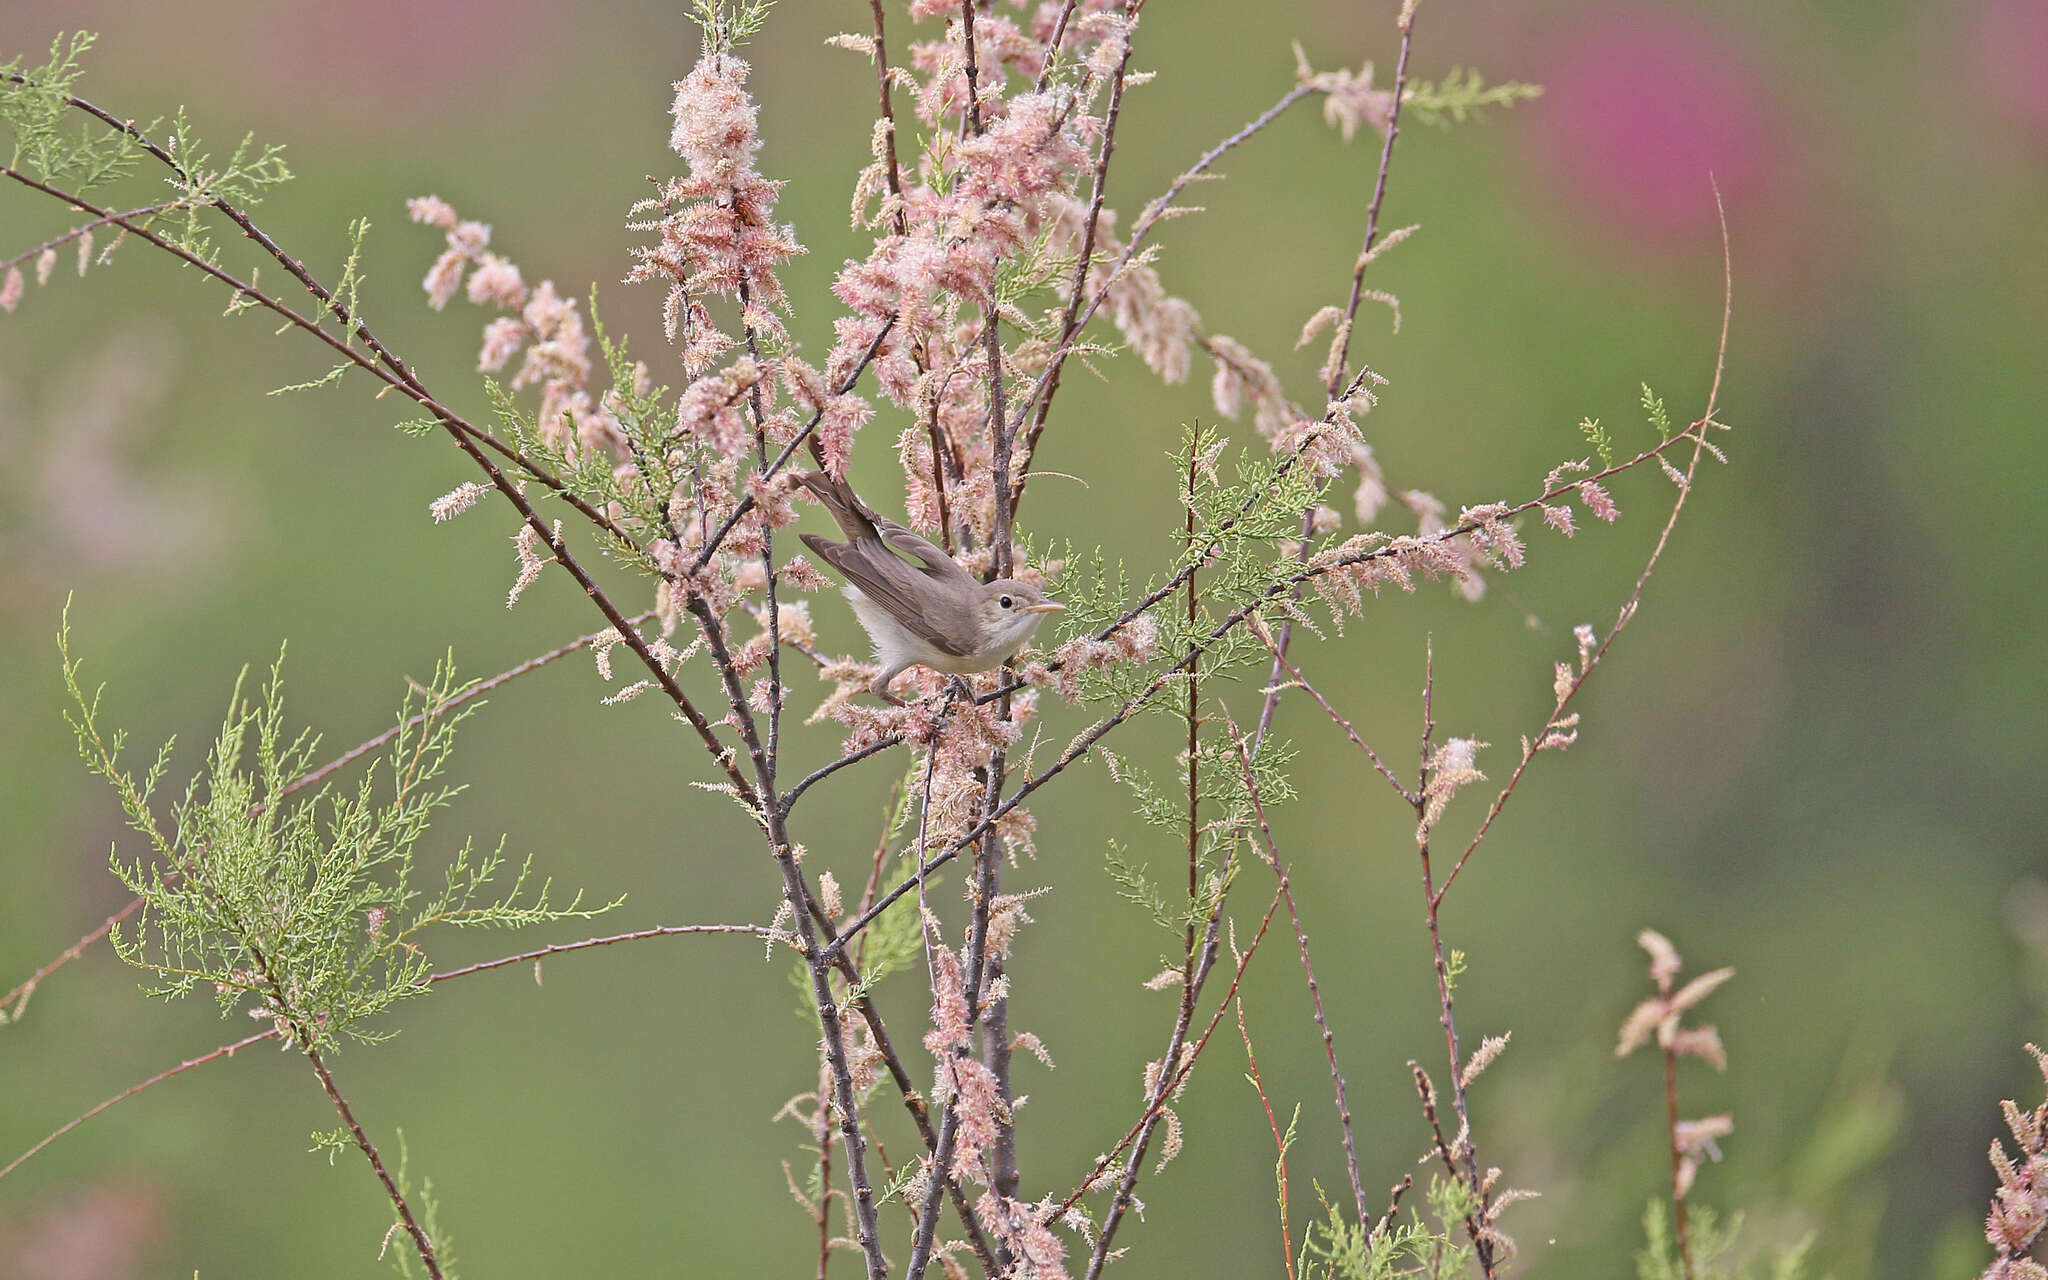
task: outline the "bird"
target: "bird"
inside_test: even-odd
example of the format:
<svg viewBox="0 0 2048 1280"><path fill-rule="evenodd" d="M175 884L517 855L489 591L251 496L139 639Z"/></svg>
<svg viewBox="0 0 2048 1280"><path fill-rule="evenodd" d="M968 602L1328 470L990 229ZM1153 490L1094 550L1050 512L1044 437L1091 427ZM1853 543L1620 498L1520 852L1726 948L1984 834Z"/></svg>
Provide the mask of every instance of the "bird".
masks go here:
<svg viewBox="0 0 2048 1280"><path fill-rule="evenodd" d="M942 548L866 507L847 483L815 470L796 477L833 516L847 541L835 542L815 534L802 533L802 541L845 579L843 590L858 621L870 637L880 669L869 690L886 699L888 684L903 670L918 664L954 678L990 670L1013 658L1028 642L1045 617L1067 607L1028 584L1010 577L983 583Z"/></svg>

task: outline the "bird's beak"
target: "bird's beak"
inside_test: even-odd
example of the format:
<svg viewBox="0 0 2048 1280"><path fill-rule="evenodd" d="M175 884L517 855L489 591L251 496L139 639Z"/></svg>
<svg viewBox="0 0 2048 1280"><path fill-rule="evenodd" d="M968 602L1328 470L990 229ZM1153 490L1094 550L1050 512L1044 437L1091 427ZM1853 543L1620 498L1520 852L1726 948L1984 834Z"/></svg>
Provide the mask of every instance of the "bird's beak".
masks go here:
<svg viewBox="0 0 2048 1280"><path fill-rule="evenodd" d="M1066 607L1062 602L1049 600L1033 605L1025 605L1018 612L1029 614L1044 614L1055 613L1064 611Z"/></svg>

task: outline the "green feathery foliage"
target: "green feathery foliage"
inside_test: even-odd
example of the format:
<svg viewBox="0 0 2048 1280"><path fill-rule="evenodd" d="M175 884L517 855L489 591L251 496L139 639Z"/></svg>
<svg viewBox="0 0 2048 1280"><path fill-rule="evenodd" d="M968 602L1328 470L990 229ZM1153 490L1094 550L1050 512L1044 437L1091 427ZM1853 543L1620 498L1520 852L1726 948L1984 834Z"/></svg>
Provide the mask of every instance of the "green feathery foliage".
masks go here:
<svg viewBox="0 0 2048 1280"><path fill-rule="evenodd" d="M857 954L862 967L862 986L867 988L904 968L922 952L922 926L915 904L907 895L882 913L865 930ZM883 841L893 845L909 827L918 795L917 780L922 774L922 762L913 758L906 770L898 799L891 811ZM919 854L913 843L900 850L884 875L883 883L892 883L914 872Z"/></svg>
<svg viewBox="0 0 2048 1280"><path fill-rule="evenodd" d="M316 379L278 386L267 392L267 396L278 396L317 388L335 384L351 369L355 367L352 363L344 361L336 365Z"/></svg>
<svg viewBox="0 0 2048 1280"><path fill-rule="evenodd" d="M21 56L0 65L0 119L13 137L9 167L21 169L51 184L64 186L81 194L131 172L142 150L130 134L91 123L82 124L75 133L65 130L73 87L82 74L81 58L98 39L93 33L79 32L53 40L47 61L35 68L25 68ZM152 121L146 131L153 132L158 121Z"/></svg>
<svg viewBox="0 0 2048 1280"><path fill-rule="evenodd" d="M450 705L469 686L457 683L452 661L440 662L430 683L405 695L392 744L351 793L327 783L303 798L293 794L312 766L317 736L285 729L280 655L255 703L244 697L239 677L225 720L204 765L159 820L155 801L172 761L168 741L139 776L120 762L126 735L103 728L100 688L87 695L69 647L68 614L58 641L73 708L67 715L87 768L108 782L149 853L127 860L115 850L112 870L145 903L132 931L116 927L111 940L121 958L152 975L151 995L167 998L210 984L224 1015L249 1007L271 1016L292 1040L307 1048L325 1048L341 1036L372 1043L396 1033L365 1024L392 1004L426 992L431 968L418 939L433 925L511 927L593 915L610 908L582 909L580 893L564 907L550 906L550 882L530 887L530 857L500 894L487 892L506 866L502 846L481 857L464 841L433 888L420 886L419 856L431 819L463 789L443 782L456 729L479 704Z"/></svg>
<svg viewBox="0 0 2048 1280"><path fill-rule="evenodd" d="M1541 96L1543 89L1540 85L1512 81L1489 86L1475 69L1454 67L1440 82L1416 81L1408 85L1403 98L1404 110L1421 123L1441 127L1463 123L1489 108L1510 108L1519 102L1531 100Z"/></svg>
<svg viewBox="0 0 2048 1280"><path fill-rule="evenodd" d="M1601 460L1603 469L1611 469L1615 465L1612 441L1598 419L1589 417L1582 419L1578 429Z"/></svg>
<svg viewBox="0 0 2048 1280"><path fill-rule="evenodd" d="M1463 1221L1477 1204L1465 1183L1433 1175L1427 1192L1434 1229L1412 1210L1407 1219L1391 1222L1376 1235L1370 1235L1364 1225L1344 1219L1342 1211L1316 1188L1325 1208L1326 1218L1308 1223L1303 1240L1301 1280L1400 1280L1411 1277L1450 1280L1468 1275L1476 1260L1470 1241L1464 1235Z"/></svg>
<svg viewBox="0 0 2048 1280"><path fill-rule="evenodd" d="M132 174L146 153L140 137L156 134L163 120L118 128L90 118L73 130L66 129L74 88L82 73L81 59L97 38L81 31L53 41L48 59L38 67L24 68L21 57L0 65L0 122L11 136L10 166L79 196ZM216 160L180 110L172 117L163 150L170 158L168 185L174 194L165 201L161 187L152 188L154 209L137 217L137 224L155 229L169 243L212 265L218 258L202 216L209 207L227 202L245 208L257 204L268 189L291 179L281 145L256 146L252 135L245 136L223 162Z"/></svg>
<svg viewBox="0 0 2048 1280"><path fill-rule="evenodd" d="M1724 1225L1711 1207L1688 1204L1687 1237L1692 1266L1686 1270L1672 1230L1669 1204L1661 1198L1649 1200L1643 1219L1645 1247L1636 1254L1638 1280L1750 1280L1805 1280L1812 1235L1766 1258L1754 1255L1737 1260L1734 1254L1743 1225L1743 1214L1733 1214Z"/></svg>
<svg viewBox="0 0 2048 1280"><path fill-rule="evenodd" d="M439 1221L438 1212L439 1206L430 1177L422 1177L416 1187L411 1178L408 1145L402 1128L396 1131L399 1154L393 1177L402 1198L414 1207L421 1228L432 1243L436 1264L443 1280L457 1280L457 1262L452 1243ZM421 1280L425 1273L410 1247L391 1247L385 1251L402 1280ZM388 1236L395 1236L404 1231L403 1222L394 1212L393 1223Z"/></svg>
<svg viewBox="0 0 2048 1280"><path fill-rule="evenodd" d="M1012 258L1004 258L998 265L994 290L994 305L1000 318L1028 337L1047 343L1056 341L1062 328L1065 303L1056 294L1062 282L1070 281L1078 262L1078 253L1062 254L1055 249L1056 232L1049 228L1037 234L1029 248ZM1076 344L1071 354L1084 360L1088 355L1102 352L1104 348L1090 344ZM1022 304L1040 298L1048 300L1035 316Z"/></svg>
<svg viewBox="0 0 2048 1280"><path fill-rule="evenodd" d="M1665 404L1661 397L1656 396L1650 386L1646 382L1641 385L1642 394L1640 402L1648 418L1649 423L1658 433L1661 442L1670 440L1672 432L1671 424Z"/></svg>
<svg viewBox="0 0 2048 1280"><path fill-rule="evenodd" d="M1182 448L1169 456L1194 530L1178 529L1173 536L1181 543L1173 574L1197 565L1193 618L1189 616L1185 585L1162 597L1145 619L1157 629L1156 654L1148 664L1116 663L1078 673L1084 702L1124 704L1140 696L1167 670L1197 651L1200 681L1233 680L1269 661L1264 645L1244 626L1213 635L1230 615L1263 607L1301 613L1284 588L1298 563L1288 551L1301 535L1302 511L1321 497L1308 469L1263 451L1240 454L1235 482L1224 480L1217 465L1229 441L1200 425L1187 430ZM1236 745L1213 724L1192 756L1183 753L1174 783L1164 786L1122 758L1098 748L1096 754L1134 797L1136 815L1174 845L1185 845L1189 769L1201 810L1207 816L1198 834L1198 893L1166 892L1148 876L1148 866L1121 843L1109 842L1104 865L1120 896L1138 906L1174 937L1204 926L1239 865L1229 855L1250 838L1255 818ZM1100 633L1123 616L1131 593L1122 565L1111 570L1098 552L1062 577L1061 588L1074 629L1082 635ZM1252 771L1265 806L1282 804L1294 796L1286 772L1293 750L1271 739L1252 758ZM1187 671L1178 672L1152 697L1145 710L1185 722ZM1171 576L1148 585L1148 595L1161 589ZM1177 867L1171 879L1180 884L1185 870Z"/></svg>
<svg viewBox="0 0 2048 1280"><path fill-rule="evenodd" d="M688 17L702 29L705 48L711 51L729 53L759 32L763 27L774 0L691 0Z"/></svg>

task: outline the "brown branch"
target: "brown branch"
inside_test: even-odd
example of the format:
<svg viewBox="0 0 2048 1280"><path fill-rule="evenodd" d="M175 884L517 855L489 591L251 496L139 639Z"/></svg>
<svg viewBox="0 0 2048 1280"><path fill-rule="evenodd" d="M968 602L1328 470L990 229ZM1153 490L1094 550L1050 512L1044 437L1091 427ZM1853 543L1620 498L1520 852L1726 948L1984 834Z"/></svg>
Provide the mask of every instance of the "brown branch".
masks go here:
<svg viewBox="0 0 2048 1280"><path fill-rule="evenodd" d="M1297 941L1315 1020L1323 1042L1339 1118L1348 1175L1361 1225L1371 1222L1358 1163L1347 1087L1334 1047L1334 1039L1325 1012L1307 938L1291 888L1291 883L1268 820L1252 766L1252 756L1234 722L1228 725L1268 862L1278 881L1278 891L1286 906Z"/></svg>
<svg viewBox="0 0 2048 1280"><path fill-rule="evenodd" d="M1313 90L1308 85L1297 85L1257 118L1211 148L1172 181L1164 193L1143 208L1123 252L1105 275L1105 281L1113 281L1131 262L1148 236L1180 192L1225 154L1252 137ZM1029 392L1018 401L1012 431L1020 429L1039 398L1058 377L1060 368L1077 343L1081 331L1108 297L1107 285L1090 299L1078 315L1072 334L1055 347L1044 370Z"/></svg>
<svg viewBox="0 0 2048 1280"><path fill-rule="evenodd" d="M142 907L145 899L136 897L77 940L57 956L7 992L4 998L0 998L0 1022L17 1022L24 1014L28 1003L41 982L82 954L89 946L108 935L112 929Z"/></svg>
<svg viewBox="0 0 2048 1280"><path fill-rule="evenodd" d="M377 1149L366 1134L316 1049L310 1044L302 1044L302 1050L359 1148L364 1154L386 1191L403 1226L411 1237L429 1276L436 1280L441 1280L442 1274L433 1243L417 1220L401 1190L386 1168Z"/></svg>
<svg viewBox="0 0 2048 1280"><path fill-rule="evenodd" d="M818 1231L818 1256L816 1280L826 1280L831 1252L830 1205L835 1192L831 1184L831 1147L833 1139L833 1128L831 1122L831 1106L826 1069L821 1065L817 1104L815 1140L819 1143L819 1180L820 1192L817 1217Z"/></svg>
<svg viewBox="0 0 2048 1280"><path fill-rule="evenodd" d="M1401 1198L1413 1186L1413 1176L1405 1173L1401 1180L1389 1188L1389 1197L1387 1209L1379 1218L1370 1234L1375 1237L1384 1233L1396 1218Z"/></svg>
<svg viewBox="0 0 2048 1280"><path fill-rule="evenodd" d="M277 1038L281 1032L274 1027L189 1059L126 1088L65 1123L4 1166L0 1166L0 1179L5 1177L58 1139L115 1105L155 1085L193 1068L223 1057L230 1057L239 1050L261 1041Z"/></svg>
<svg viewBox="0 0 2048 1280"><path fill-rule="evenodd" d="M1367 218L1362 246L1354 267L1346 310L1340 325L1337 358L1331 364L1325 388L1327 401L1336 402L1343 384L1355 319L1363 294L1363 279L1377 241L1379 218L1399 130L1398 126L1411 48L1413 8L1405 5L1398 21L1401 34L1393 99ZM1290 615L1283 622L1254 743L1262 744L1268 732L1283 688L1278 680L1293 636L1294 619ZM1313 526L1313 504L1303 515L1301 558L1306 559Z"/></svg>
<svg viewBox="0 0 2048 1280"><path fill-rule="evenodd" d="M888 126L885 132L886 164L885 178L894 208L894 223L896 234L907 235L907 216L903 204L901 174L895 135L895 129L886 41L884 12L881 0L870 0L873 24L873 48L877 77L879 116Z"/></svg>
<svg viewBox="0 0 2048 1280"><path fill-rule="evenodd" d="M0 261L0 273L15 267L31 259L88 235L97 228L108 225L121 225L125 231L127 221L152 218L156 215L175 209L191 207L189 200L171 200L143 206L118 213L109 213L81 224L32 248Z"/></svg>
<svg viewBox="0 0 2048 1280"><path fill-rule="evenodd" d="M1423 894L1439 1004L1440 1021L1445 1037L1455 1110L1460 1123L1460 1139L1466 1166L1462 1173L1451 1163L1453 1175L1464 1181L1480 1207L1476 1217L1468 1215L1466 1221L1483 1274L1491 1280L1495 1267L1493 1244L1482 1228L1487 1216L1487 1194L1477 1165L1476 1144L1467 1112L1461 1051L1454 1017L1451 981L1439 924L1440 897L1432 889L1429 801L1434 749L1433 690L1433 642L1425 641L1425 678L1422 694L1423 722L1415 808ZM1425 1079L1417 1067L1418 1081ZM1439 1129L1438 1144L1443 1147Z"/></svg>
<svg viewBox="0 0 2048 1280"><path fill-rule="evenodd" d="M1364 742L1348 720L1333 707L1262 629L1254 627L1253 633L1274 655L1279 666L1293 678L1293 685L1307 693L1345 733L1352 743L1364 753L1375 769L1409 805L1415 804L1415 799L1397 777L1370 746Z"/></svg>
<svg viewBox="0 0 2048 1280"><path fill-rule="evenodd" d="M1276 1146L1276 1178L1278 1189L1279 1224L1282 1233L1283 1255L1288 1280L1297 1280L1289 1218L1289 1187L1286 1163L1288 1143L1279 1126L1257 1065L1252 1041L1247 1028L1240 997L1233 1002L1240 1034L1246 1050L1249 1078L1254 1087L1270 1127Z"/></svg>
<svg viewBox="0 0 2048 1280"><path fill-rule="evenodd" d="M1667 1043L1661 1050L1664 1063L1664 1089L1667 1112L1667 1126L1670 1148L1675 1231L1684 1280L1693 1280L1694 1270L1690 1247L1687 1202L1683 1180L1684 1153L1680 1143L1678 1127L1680 1123L1676 1087L1677 1050Z"/></svg>
<svg viewBox="0 0 2048 1280"><path fill-rule="evenodd" d="M1223 1016L1237 995L1244 975L1282 901L1277 890L1265 910L1258 928L1236 964L1231 981L1202 1034L1182 1057L1182 1063L1178 1070L1162 1069L1161 1079L1168 1087L1149 1098L1146 1109L1112 1149L1097 1158L1087 1176L1054 1210L1051 1216L1054 1220L1094 1189L1116 1158L1137 1142L1149 1138L1151 1126L1168 1097L1189 1077ZM1142 1151L1136 1158L1142 1162Z"/></svg>
<svg viewBox="0 0 2048 1280"><path fill-rule="evenodd" d="M1061 10L1044 44L1041 55L1041 69L1034 86L1034 92L1043 93L1048 86L1054 59L1062 43L1071 17L1076 7L1077 0L1064 0Z"/></svg>
<svg viewBox="0 0 2048 1280"><path fill-rule="evenodd" d="M1094 166L1090 199L1076 262L1075 273L1060 331L1058 347L1067 348L1077 339L1082 323L1081 314L1089 271L1094 259L1096 236L1106 196L1110 162L1134 43L1128 27L1124 36L1124 51L1112 78L1109 102ZM1045 429L1050 408L1060 384L1060 369L1055 366L1032 412L1032 421L1024 439L1022 472L1016 481L1013 502L1020 502L1038 443ZM1074 5L1069 0L1047 45L1054 50ZM1134 25L1139 2L1126 5L1126 19Z"/></svg>
<svg viewBox="0 0 2048 1280"><path fill-rule="evenodd" d="M1386 192L1391 161L1399 132L1399 119L1404 96L1412 39L1413 8L1404 8L1399 24L1401 33L1393 97L1373 194L1368 210L1366 231L1353 274L1344 318L1340 323L1339 351L1326 386L1327 392L1333 399L1343 381L1355 319L1363 294L1363 279L1376 243L1381 206Z"/></svg>
<svg viewBox="0 0 2048 1280"><path fill-rule="evenodd" d="M794 939L786 933L766 926L739 924L698 924L675 926L658 926L619 934L589 938L575 942L552 944L535 949L428 975L422 984L435 984L448 980L528 962L537 962L551 956L652 938L693 935L745 935L775 939L794 944Z"/></svg>
<svg viewBox="0 0 2048 1280"><path fill-rule="evenodd" d="M1449 1178L1462 1183L1466 1175L1458 1168L1453 1148L1446 1142L1437 1109L1437 1093L1433 1083L1424 1069L1411 1058L1408 1063L1414 1078L1424 1115L1432 1134L1434 1151L1445 1167ZM1485 1228L1481 1220L1468 1211L1463 1220L1469 1234L1476 1243L1485 1234ZM1404 1183L1394 1189L1395 1201L1408 1184L1405 1178ZM1395 1208L1391 1204L1386 1218L1391 1219ZM1469 1143L1469 1132L1461 1136Z"/></svg>
<svg viewBox="0 0 2048 1280"><path fill-rule="evenodd" d="M1732 259L1725 218L1717 190L1716 203L1720 213L1724 261L1724 307L1712 383L1703 414L1658 450L1690 436L1694 446L1670 513L1611 630L1586 659L1538 733L1525 744L1523 753L1505 786L1496 797L1483 821L1436 893L1439 903L1495 821L1545 740L1565 718L1566 710L1621 632L1636 616L1643 593L1667 546L1689 495L1703 455L1708 451L1706 432L1715 426L1718 392L1724 369L1729 329L1732 317Z"/></svg>

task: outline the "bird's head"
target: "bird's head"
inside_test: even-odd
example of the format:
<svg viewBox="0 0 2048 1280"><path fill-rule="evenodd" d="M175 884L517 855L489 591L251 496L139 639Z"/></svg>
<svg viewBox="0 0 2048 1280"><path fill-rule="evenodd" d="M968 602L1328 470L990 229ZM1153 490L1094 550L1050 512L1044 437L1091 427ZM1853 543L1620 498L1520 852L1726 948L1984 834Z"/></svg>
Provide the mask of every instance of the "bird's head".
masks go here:
<svg viewBox="0 0 2048 1280"><path fill-rule="evenodd" d="M984 651L1009 656L1023 647L1046 616L1064 610L1064 604L1046 598L1039 589L1015 579L999 579L983 587L978 612Z"/></svg>

